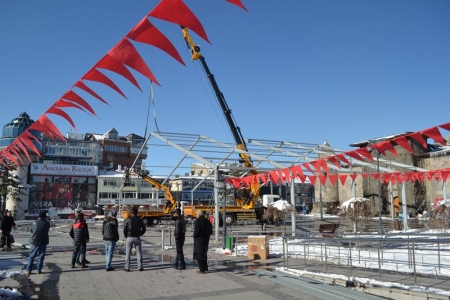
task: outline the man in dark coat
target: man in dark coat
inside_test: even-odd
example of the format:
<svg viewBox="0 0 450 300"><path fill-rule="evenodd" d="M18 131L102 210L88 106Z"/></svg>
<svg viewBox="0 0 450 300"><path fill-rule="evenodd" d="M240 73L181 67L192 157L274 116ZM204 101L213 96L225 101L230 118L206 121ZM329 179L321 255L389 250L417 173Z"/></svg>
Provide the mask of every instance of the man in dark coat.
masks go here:
<svg viewBox="0 0 450 300"><path fill-rule="evenodd" d="M146 231L146 228L141 218L137 216L138 210L135 206L131 210L131 217L127 218L124 225L123 233L126 239L126 248L125 269L128 273L130 270L130 259L133 246L135 247L136 251L138 267L139 271L143 271L143 265L141 245L141 241L140 237L144 235Z"/></svg>
<svg viewBox="0 0 450 300"><path fill-rule="evenodd" d="M86 247L86 243L89 242L89 232L87 223L84 219L84 213L79 213L76 218L75 222L72 226L69 234L72 238L74 242L74 247L71 264L72 268L76 267L75 266L76 258L78 252L80 251L80 260L82 263L80 268L89 268L85 263Z"/></svg>
<svg viewBox="0 0 450 300"><path fill-rule="evenodd" d="M184 256L183 248L185 240L186 224L186 222L182 213L181 209L176 209L177 218L175 222L175 232L174 234L175 238L176 250L177 254L176 259L174 264L174 268L177 269L182 270L186 269L186 266Z"/></svg>
<svg viewBox="0 0 450 300"><path fill-rule="evenodd" d="M199 266L199 270L196 272L200 274L204 274L208 271L207 258L207 253L209 245L210 236L212 233L212 226L208 219L204 217L204 212L201 210L197 210L196 214L197 218L195 221L193 238L194 236L194 250L193 259L198 261Z"/></svg>
<svg viewBox="0 0 450 300"><path fill-rule="evenodd" d="M115 269L111 265L112 260L116 244L119 239L118 224L118 220L116 219L117 213L116 211L111 211L108 216L104 220L102 229L102 233L104 242L106 257L106 271L112 271Z"/></svg>
<svg viewBox="0 0 450 300"><path fill-rule="evenodd" d="M13 227L16 228L16 225L10 211L7 210L1 221L0 227L2 232L2 244L6 245L7 249L7 250L11 250L11 232Z"/></svg>
<svg viewBox="0 0 450 300"><path fill-rule="evenodd" d="M29 241L31 245L31 247L28 264L26 268L27 276L30 276L34 261L35 257L39 254L39 257L37 265L37 273L42 275L42 269L44 260L46 253L46 248L49 243L49 237L50 223L46 219L46 212L42 210L39 214L39 219L35 221L32 225L31 230L31 236Z"/></svg>

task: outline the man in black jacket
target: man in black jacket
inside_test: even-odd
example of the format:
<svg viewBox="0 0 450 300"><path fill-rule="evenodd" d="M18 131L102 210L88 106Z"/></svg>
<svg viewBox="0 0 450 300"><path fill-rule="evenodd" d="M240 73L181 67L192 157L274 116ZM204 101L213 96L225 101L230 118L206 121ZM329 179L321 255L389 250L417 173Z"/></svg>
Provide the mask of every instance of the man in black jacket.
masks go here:
<svg viewBox="0 0 450 300"><path fill-rule="evenodd" d="M80 251L80 260L82 263L80 268L89 268L85 263L86 247L86 243L89 242L89 232L87 223L84 219L84 213L79 213L76 219L74 224L72 226L69 234L72 238L74 242L74 247L71 264L72 268L76 267L75 266L76 258L78 251Z"/></svg>
<svg viewBox="0 0 450 300"><path fill-rule="evenodd" d="M12 250L11 245L11 240L12 240L11 236L11 232L13 227L16 228L16 225L10 211L7 210L1 221L0 227L2 232L2 244L6 245L8 251Z"/></svg>
<svg viewBox="0 0 450 300"><path fill-rule="evenodd" d="M175 232L174 234L175 238L176 250L177 254L176 259L174 264L174 268L177 269L182 270L186 269L186 266L184 256L183 248L185 240L186 224L186 222L182 213L181 209L176 209L177 218L175 222Z"/></svg>
<svg viewBox="0 0 450 300"><path fill-rule="evenodd" d="M104 242L106 257L106 271L112 271L115 269L111 265L112 260L116 244L119 239L118 226L118 222L116 218L118 212L114 211L111 211L106 219L105 217L103 224L102 233Z"/></svg>
<svg viewBox="0 0 450 300"><path fill-rule="evenodd" d="M133 246L135 246L136 250L137 259L138 267L139 271L144 271L143 266L141 246L141 241L140 237L145 234L146 228L141 218L137 217L138 209L134 206L131 210L131 217L127 218L124 225L123 233L126 240L126 250L125 269L128 273L130 270L130 258Z"/></svg>
<svg viewBox="0 0 450 300"><path fill-rule="evenodd" d="M193 233L194 241L194 252L193 259L198 261L199 266L199 270L196 272L200 274L205 274L208 270L207 258L207 254L208 250L210 237L212 233L212 226L209 220L204 216L204 212L198 209L196 213L197 217L194 224L194 235Z"/></svg>
<svg viewBox="0 0 450 300"><path fill-rule="evenodd" d="M28 264L26 268L27 276L30 276L34 261L35 257L39 254L39 257L37 265L37 273L42 275L42 269L44 260L46 253L46 248L49 243L49 235L50 223L46 219L46 211L41 211L39 215L39 219L35 221L32 225L31 232L31 236L29 241L31 245L31 250L30 252Z"/></svg>

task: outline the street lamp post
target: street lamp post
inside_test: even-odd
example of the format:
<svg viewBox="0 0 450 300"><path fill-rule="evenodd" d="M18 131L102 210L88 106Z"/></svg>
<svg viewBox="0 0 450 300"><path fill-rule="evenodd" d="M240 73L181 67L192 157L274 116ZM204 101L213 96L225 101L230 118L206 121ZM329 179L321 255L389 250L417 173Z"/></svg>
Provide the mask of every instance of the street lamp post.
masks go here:
<svg viewBox="0 0 450 300"><path fill-rule="evenodd" d="M379 160L380 156L380 152L378 150L377 152L377 170L378 178L377 180L378 188L379 210L379 233L381 234L385 233L383 232L382 215L382 207L381 188L380 169Z"/></svg>
<svg viewBox="0 0 450 300"><path fill-rule="evenodd" d="M222 248L225 249L226 247L227 226L226 223L226 185L224 181L218 181L217 184L218 184L218 188L223 190L223 196L224 194L223 203L223 211L222 215L223 225L223 241ZM219 223L220 225L220 221L219 219Z"/></svg>

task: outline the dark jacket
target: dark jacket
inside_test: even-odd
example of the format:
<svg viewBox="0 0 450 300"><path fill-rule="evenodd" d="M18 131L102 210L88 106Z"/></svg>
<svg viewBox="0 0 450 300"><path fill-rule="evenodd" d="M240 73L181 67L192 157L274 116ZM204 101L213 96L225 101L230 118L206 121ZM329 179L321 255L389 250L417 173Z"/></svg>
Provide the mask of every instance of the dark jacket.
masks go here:
<svg viewBox="0 0 450 300"><path fill-rule="evenodd" d="M111 216L108 216L108 217L104 219L102 230L103 240L110 241L119 241L118 223L117 219Z"/></svg>
<svg viewBox="0 0 450 300"><path fill-rule="evenodd" d="M124 226L123 233L125 238L130 237L139 237L145 234L146 230L145 224L144 224L142 219L137 216L134 215L126 219Z"/></svg>
<svg viewBox="0 0 450 300"><path fill-rule="evenodd" d="M193 260L207 260L207 252L208 250L210 237L212 233L212 226L209 220L203 216L199 216L195 221L194 228L194 235L193 233L194 241L194 251Z"/></svg>
<svg viewBox="0 0 450 300"><path fill-rule="evenodd" d="M12 230L13 227L16 227L16 225L12 216L4 215L2 219L0 227L1 227L2 232L9 234Z"/></svg>
<svg viewBox="0 0 450 300"><path fill-rule="evenodd" d="M39 219L35 221L32 225L31 230L31 236L29 240L30 244L34 245L35 246L41 246L48 245L49 243L49 237L50 221L49 223L46 219L40 218Z"/></svg>
<svg viewBox="0 0 450 300"><path fill-rule="evenodd" d="M180 216L176 219L175 224L175 231L174 233L175 239L182 238L186 237L185 236L186 228L186 222L183 216Z"/></svg>
<svg viewBox="0 0 450 300"><path fill-rule="evenodd" d="M83 219L77 219L73 225L72 226L69 234L74 239L72 240L76 243L82 242L80 243L85 243L89 241L89 234L88 225L87 225L85 220Z"/></svg>

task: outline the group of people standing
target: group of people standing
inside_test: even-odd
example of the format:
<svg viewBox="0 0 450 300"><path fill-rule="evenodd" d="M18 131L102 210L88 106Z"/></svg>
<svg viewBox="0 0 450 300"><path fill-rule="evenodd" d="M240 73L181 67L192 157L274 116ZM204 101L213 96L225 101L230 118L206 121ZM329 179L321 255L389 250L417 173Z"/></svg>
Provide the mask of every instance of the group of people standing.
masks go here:
<svg viewBox="0 0 450 300"><path fill-rule="evenodd" d="M131 254L133 247L136 249L138 271L144 271L141 243L141 238L146 232L146 228L143 220L139 217L137 208L132 208L130 217L126 219L123 230L123 234L126 239L125 271L130 272ZM30 241L31 249L28 264L26 268L27 276L30 275L33 267L34 259L39 255L38 262L36 266L38 275L42 273L43 264L46 252L46 248L49 243L49 234L50 224L46 219L46 212L42 211L39 215L39 219L32 224ZM198 261L199 268L196 273L204 274L208 271L207 254L209 244L209 240L212 233L212 226L201 209L196 212L197 217L194 227L194 244L193 259ZM84 218L83 213L78 213L77 217L74 223L71 227L69 234L73 238L74 246L71 262L71 267L75 269L75 263L79 262L82 268L89 268L86 264L86 245L90 239L88 226ZM117 241L119 240L119 235L117 215L117 211L111 211L105 219L101 230L104 242L106 263L106 271L113 271L112 261ZM174 268L181 270L186 269L183 248L185 240L186 228L186 221L180 209L176 209L177 218L175 222L175 239L177 256L175 261Z"/></svg>

